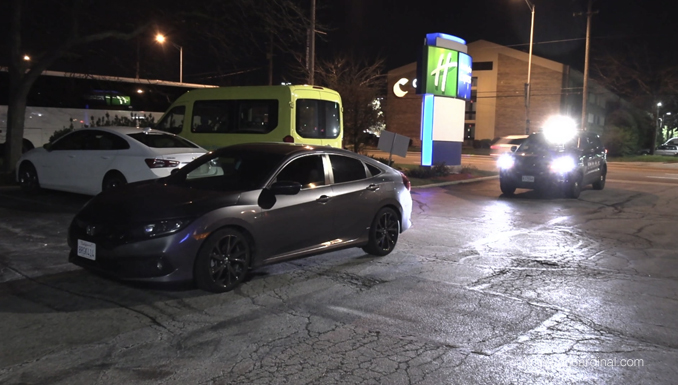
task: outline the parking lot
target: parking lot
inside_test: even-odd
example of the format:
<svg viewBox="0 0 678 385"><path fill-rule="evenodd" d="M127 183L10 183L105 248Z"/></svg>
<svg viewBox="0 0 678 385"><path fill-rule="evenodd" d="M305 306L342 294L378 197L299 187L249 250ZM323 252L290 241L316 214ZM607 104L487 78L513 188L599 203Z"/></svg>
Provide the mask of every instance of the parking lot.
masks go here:
<svg viewBox="0 0 678 385"><path fill-rule="evenodd" d="M209 294L188 286L170 287L127 284L95 275L67 263L66 228L75 213L89 197L48 191L29 197L12 187L0 189L0 296L0 336L0 382L7 383L386 383L671 383L676 375L678 332L675 327L678 260L674 233L676 184L610 181L604 191L584 190L577 201L519 191L513 199L501 196L496 179L474 183L413 190L415 227L403 233L394 253L382 258L369 256L357 248L256 269L240 288L225 294Z"/></svg>

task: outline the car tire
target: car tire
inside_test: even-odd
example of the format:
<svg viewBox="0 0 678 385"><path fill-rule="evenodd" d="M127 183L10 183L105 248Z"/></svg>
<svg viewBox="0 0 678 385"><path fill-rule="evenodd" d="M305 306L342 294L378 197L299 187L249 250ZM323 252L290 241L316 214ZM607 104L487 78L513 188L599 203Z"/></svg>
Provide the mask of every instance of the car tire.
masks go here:
<svg viewBox="0 0 678 385"><path fill-rule="evenodd" d="M241 232L232 228L225 228L215 232L206 239L199 252L194 265L194 279L198 289L217 293L226 292L232 290L241 284L245 279L250 263L251 250L247 237Z"/></svg>
<svg viewBox="0 0 678 385"><path fill-rule="evenodd" d="M379 256L384 256L392 252L396 245L401 227L399 216L393 208L384 207L378 211L372 222L369 231L369 239L367 245L362 248L368 254Z"/></svg>
<svg viewBox="0 0 678 385"><path fill-rule="evenodd" d="M574 199L578 199L580 195L582 187L581 184L581 180L582 180L580 176L575 176L566 186L565 193L566 197Z"/></svg>
<svg viewBox="0 0 678 385"><path fill-rule="evenodd" d="M105 191L127 184L127 180L121 173L117 172L111 172L104 177L102 184L102 191Z"/></svg>
<svg viewBox="0 0 678 385"><path fill-rule="evenodd" d="M606 170L604 169L600 176L598 180L592 184L593 189L598 190L603 190L605 186L606 180Z"/></svg>
<svg viewBox="0 0 678 385"><path fill-rule="evenodd" d="M502 180L500 180L500 188L501 192L505 195L512 195L515 193L516 187L513 185L509 183Z"/></svg>
<svg viewBox="0 0 678 385"><path fill-rule="evenodd" d="M29 162L23 162L20 167L19 172L19 179L20 187L23 191L28 192L34 192L40 189L40 186L37 172L33 164Z"/></svg>

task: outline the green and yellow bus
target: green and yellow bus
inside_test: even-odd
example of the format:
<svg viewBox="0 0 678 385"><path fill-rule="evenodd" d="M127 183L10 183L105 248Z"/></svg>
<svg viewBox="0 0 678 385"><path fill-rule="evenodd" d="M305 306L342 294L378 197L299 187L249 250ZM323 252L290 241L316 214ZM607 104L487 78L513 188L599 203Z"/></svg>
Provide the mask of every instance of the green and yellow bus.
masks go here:
<svg viewBox="0 0 678 385"><path fill-rule="evenodd" d="M235 144L253 142L287 142L336 147L341 148L343 136L342 105L340 95L335 91L323 87L303 85L222 87L216 88L191 90L179 97L169 108L158 122L154 128L177 134L194 142L209 150Z"/></svg>

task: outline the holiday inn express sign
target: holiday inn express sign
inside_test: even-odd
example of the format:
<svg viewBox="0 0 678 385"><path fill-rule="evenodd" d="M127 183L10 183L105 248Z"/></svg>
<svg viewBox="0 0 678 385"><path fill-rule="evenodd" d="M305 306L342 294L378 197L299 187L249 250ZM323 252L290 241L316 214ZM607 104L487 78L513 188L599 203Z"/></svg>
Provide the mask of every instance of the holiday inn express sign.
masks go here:
<svg viewBox="0 0 678 385"><path fill-rule="evenodd" d="M426 41L417 68L417 94L422 94L421 140L422 144L421 166L430 166L437 163L449 166L457 166L461 164L461 154L464 132L466 102L471 100L472 74L472 59L467 53L466 41L458 37L441 33L426 34ZM407 93L399 87L407 83L407 79L400 79L394 86L394 93L400 98Z"/></svg>

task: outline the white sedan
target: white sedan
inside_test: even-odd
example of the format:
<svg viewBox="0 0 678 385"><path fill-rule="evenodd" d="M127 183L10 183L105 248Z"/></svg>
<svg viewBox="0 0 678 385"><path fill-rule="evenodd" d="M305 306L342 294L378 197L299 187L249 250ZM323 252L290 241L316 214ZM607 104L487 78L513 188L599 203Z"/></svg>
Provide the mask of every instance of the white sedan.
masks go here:
<svg viewBox="0 0 678 385"><path fill-rule="evenodd" d="M172 170L179 168L207 152L196 144L178 136L149 128L117 127L96 127L75 130L41 148L37 148L24 153L17 163L17 180L23 189L30 191L40 188L52 189L91 195L95 195L104 190L128 183L169 176Z"/></svg>

